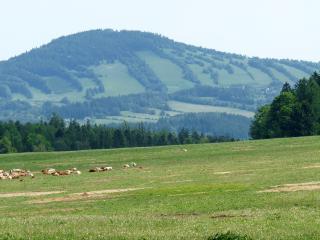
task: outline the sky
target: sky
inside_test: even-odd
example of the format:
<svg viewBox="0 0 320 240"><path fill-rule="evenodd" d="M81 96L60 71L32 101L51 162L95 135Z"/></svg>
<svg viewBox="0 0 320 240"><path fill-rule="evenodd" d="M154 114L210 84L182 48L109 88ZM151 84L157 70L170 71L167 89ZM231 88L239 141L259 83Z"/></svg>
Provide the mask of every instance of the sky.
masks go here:
<svg viewBox="0 0 320 240"><path fill-rule="evenodd" d="M0 60L4 60L45 44L58 37L86 30L111 28L117 30L142 30L161 34L177 41L218 50L252 56L275 58L283 58L320 61L320 43L319 18L320 0L314 0L26 0L0 0Z"/></svg>

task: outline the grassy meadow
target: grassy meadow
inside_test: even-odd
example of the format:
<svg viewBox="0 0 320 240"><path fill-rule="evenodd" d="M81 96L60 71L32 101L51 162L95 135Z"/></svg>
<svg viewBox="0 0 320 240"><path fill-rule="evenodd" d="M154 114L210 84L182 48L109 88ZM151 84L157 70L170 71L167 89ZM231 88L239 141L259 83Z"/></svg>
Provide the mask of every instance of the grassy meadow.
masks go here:
<svg viewBox="0 0 320 240"><path fill-rule="evenodd" d="M13 154L0 156L0 169L25 168L35 172L35 179L25 178L24 180L0 181L0 239L205 239L216 233L230 231L240 234L245 234L254 239L319 239L320 233L320 137L282 139L213 144L93 151ZM83 172L82 175L62 176L58 177L42 175L40 170L49 167L64 169L76 167ZM107 164L114 168L112 172L88 173L90 168ZM137 168L122 169L123 164L137 162ZM45 191L49 195L40 195Z"/></svg>
<svg viewBox="0 0 320 240"><path fill-rule="evenodd" d="M176 101L169 101L168 104L171 109L178 112L182 112L187 113L189 112L193 113L210 112L214 112L231 114L243 116L250 118L254 117L254 112L239 109L230 107L225 107L215 106L196 104L187 103Z"/></svg>

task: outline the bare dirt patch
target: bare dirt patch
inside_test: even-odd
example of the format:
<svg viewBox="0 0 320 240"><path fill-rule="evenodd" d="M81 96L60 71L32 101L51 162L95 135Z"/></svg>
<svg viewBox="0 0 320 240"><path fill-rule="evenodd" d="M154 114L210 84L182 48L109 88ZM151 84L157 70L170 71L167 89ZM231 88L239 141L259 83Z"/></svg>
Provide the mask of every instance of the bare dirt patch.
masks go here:
<svg viewBox="0 0 320 240"><path fill-rule="evenodd" d="M192 213L182 213L166 214L161 214L160 217L165 218L183 218L198 217L202 215L199 213L194 212Z"/></svg>
<svg viewBox="0 0 320 240"><path fill-rule="evenodd" d="M288 184L281 185L275 186L270 189L259 191L261 193L270 193L287 192L306 191L311 191L320 190L320 182L306 182L306 183Z"/></svg>
<svg viewBox="0 0 320 240"><path fill-rule="evenodd" d="M209 174L212 174L212 171L214 175L227 175L231 174L236 175L251 175L255 174L255 172L251 170L244 170L228 171L216 171L215 173L214 169L210 168L212 169L205 169L201 171L205 172Z"/></svg>
<svg viewBox="0 0 320 240"><path fill-rule="evenodd" d="M28 201L27 203L34 204L41 204L57 202L67 202L80 200L89 199L89 196L82 195L84 196L67 196L63 197L49 198L37 200ZM100 197L95 197L98 198Z"/></svg>
<svg viewBox="0 0 320 240"><path fill-rule="evenodd" d="M84 193L86 196L99 195L103 194L118 193L131 191L140 190L144 188L128 188L126 189L111 189L107 190L93 191L81 193L75 193L70 195L75 196L82 196Z"/></svg>
<svg viewBox="0 0 320 240"><path fill-rule="evenodd" d="M303 167L303 169L309 169L320 168L320 164L313 164L315 165L311 165Z"/></svg>
<svg viewBox="0 0 320 240"><path fill-rule="evenodd" d="M63 202L74 201L92 199L96 199L108 197L106 195L114 193L119 193L133 191L144 189L145 188L129 188L125 189L115 189L103 190L86 192L69 194L63 197L59 197L42 199L30 201L27 203L35 203L39 204L55 202Z"/></svg>
<svg viewBox="0 0 320 240"><path fill-rule="evenodd" d="M28 192L12 193L0 193L0 198L4 198L19 197L28 197L43 196L47 195L63 193L63 191L53 191L49 192Z"/></svg>
<svg viewBox="0 0 320 240"><path fill-rule="evenodd" d="M225 171L227 172L216 172L213 174L220 175L225 175L233 173L229 171Z"/></svg>
<svg viewBox="0 0 320 240"><path fill-rule="evenodd" d="M160 179L164 179L176 177L180 177L183 175L179 174L168 174L168 175L160 177Z"/></svg>
<svg viewBox="0 0 320 240"><path fill-rule="evenodd" d="M182 183L188 182L192 182L195 180L179 180L175 181L166 181L161 183L167 184Z"/></svg>
<svg viewBox="0 0 320 240"><path fill-rule="evenodd" d="M252 215L246 214L235 215L227 214L219 214L211 216L212 219L219 219L234 218L243 218L252 217Z"/></svg>

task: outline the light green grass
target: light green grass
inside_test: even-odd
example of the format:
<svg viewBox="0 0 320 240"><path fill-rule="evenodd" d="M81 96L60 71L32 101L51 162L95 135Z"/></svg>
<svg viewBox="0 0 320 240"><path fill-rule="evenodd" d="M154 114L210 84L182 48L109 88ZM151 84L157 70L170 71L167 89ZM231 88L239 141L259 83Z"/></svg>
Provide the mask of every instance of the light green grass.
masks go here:
<svg viewBox="0 0 320 240"><path fill-rule="evenodd" d="M121 114L121 116L131 118L137 119L139 120L140 118L140 121L145 121L143 120L149 121L147 120L151 121L155 121L159 120L160 116L156 112L155 115L143 113L138 113L127 111L122 111Z"/></svg>
<svg viewBox="0 0 320 240"><path fill-rule="evenodd" d="M94 72L102 81L104 85L105 89L105 93L98 95L95 97L124 95L142 93L146 91L139 81L129 75L127 67L121 63L117 62L115 64L109 64L103 63L99 65L91 68Z"/></svg>
<svg viewBox="0 0 320 240"><path fill-rule="evenodd" d="M284 84L286 82L287 82L292 85L295 83L293 82L287 77L282 73L272 68L270 68L271 72L273 73L276 78L280 80L280 82Z"/></svg>
<svg viewBox="0 0 320 240"><path fill-rule="evenodd" d="M310 75L306 73L295 68L282 64L281 65L285 68L295 76L296 76L296 80L298 80L304 78L308 78L309 76Z"/></svg>
<svg viewBox="0 0 320 240"><path fill-rule="evenodd" d="M224 107L205 105L187 103L176 101L169 101L168 104L171 109L175 111L186 113L189 112L193 113L208 112L215 112L232 114L237 115L245 116L250 118L254 116L254 112L252 112L235 108L228 107Z"/></svg>
<svg viewBox="0 0 320 240"><path fill-rule="evenodd" d="M193 83L183 78L183 74L181 69L175 64L169 60L167 59L162 58L151 52L145 51L141 52L137 52L137 55L148 64L162 82L167 86L169 93L185 89L191 88L195 85Z"/></svg>
<svg viewBox="0 0 320 240"><path fill-rule="evenodd" d="M222 70L218 71L219 73L219 85L221 86L240 85L253 84L254 82L246 72L232 65L234 72L233 74L229 74L226 70ZM260 84L260 79L259 82Z"/></svg>
<svg viewBox="0 0 320 240"><path fill-rule="evenodd" d="M248 70L253 76L255 80L254 85L261 86L268 86L272 81L272 79L266 74L258 69L248 66Z"/></svg>
<svg viewBox="0 0 320 240"><path fill-rule="evenodd" d="M211 79L209 74L207 74L203 73L204 67L202 67L196 64L190 64L188 65L199 80L200 81L202 85L213 86L215 85L213 80Z"/></svg>
<svg viewBox="0 0 320 240"><path fill-rule="evenodd" d="M33 98L31 99L26 99L29 103L37 105L42 105L44 101L49 101L53 103L57 103L63 99L65 97L72 102L82 102L86 99L84 99L85 93L85 88L82 92L76 91L72 91L65 93L59 93L61 94L54 93L48 94L44 93L37 89L30 87L31 91L32 89ZM21 99L18 95L17 99Z"/></svg>
<svg viewBox="0 0 320 240"><path fill-rule="evenodd" d="M91 122L98 124L104 124L106 125L114 123L121 123L126 122L131 123L150 122L156 122L159 120L160 116L161 115L155 115L139 113L136 113L128 111L122 111L121 114L121 116L106 116L105 118L93 119L93 121Z"/></svg>
<svg viewBox="0 0 320 240"><path fill-rule="evenodd" d="M97 87L96 83L94 83L92 79L88 78L80 78L78 79L81 84L82 85L84 89L88 89L92 88L90 89Z"/></svg>
<svg viewBox="0 0 320 240"><path fill-rule="evenodd" d="M49 94L44 93L37 89L30 87L32 91L33 97L31 101L31 102L36 103L41 103L48 100L52 102L56 103L60 101L64 98L67 98L69 101L74 102L82 102L85 100L86 90L89 88L95 88L96 84L90 79L86 78L78 78L79 83L81 84L83 88L82 91L78 91L73 88L72 87L67 81L57 77L48 77L46 78L48 86L53 92ZM71 71L70 74L74 74Z"/></svg>
<svg viewBox="0 0 320 240"><path fill-rule="evenodd" d="M64 168L77 167L84 172L79 176L55 177L36 174L36 178L23 181L0 181L0 194L7 193L43 191L66 191L63 193L49 196L0 198L0 238L6 235L13 237L7 239L205 239L213 233L230 231L251 236L254 239L315 239L319 239L320 231L319 201L320 191L307 191L268 193L258 192L277 185L320 181L319 168L303 168L308 166L320 163L320 137L283 139L229 143L130 149L51 153L0 155L0 167L7 169L19 167L39 171L46 167ZM126 188L143 188L136 191L108 194L95 198L84 197L77 200L46 203L32 203L32 201L46 200L59 197L64 197L68 194L110 189L124 189ZM107 173L87 173L88 168L101 165L111 165L115 170ZM122 169L122 164L136 161L142 169ZM181 150L186 147L187 152Z"/></svg>
<svg viewBox="0 0 320 240"><path fill-rule="evenodd" d="M72 91L73 89L72 85L65 79L58 77L43 77L44 80L46 80L46 83L49 88L49 89L56 94L63 94Z"/></svg>

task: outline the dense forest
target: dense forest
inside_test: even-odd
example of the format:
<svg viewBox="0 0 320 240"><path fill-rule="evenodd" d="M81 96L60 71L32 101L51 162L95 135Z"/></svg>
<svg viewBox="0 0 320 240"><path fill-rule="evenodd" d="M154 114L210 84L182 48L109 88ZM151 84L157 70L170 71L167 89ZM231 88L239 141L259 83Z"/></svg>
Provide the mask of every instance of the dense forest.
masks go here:
<svg viewBox="0 0 320 240"><path fill-rule="evenodd" d="M184 127L177 133L164 130L158 131L154 131L146 128L142 123L134 128L125 123L121 127L115 128L99 125L93 125L88 122L82 125L73 120L68 123L57 115L53 115L49 122L42 121L38 123L29 123L23 124L19 122L0 122L0 153L24 152L57 151L116 148L129 147L158 146L166 145L189 144L193 144L213 142L234 141L234 139L226 137L217 137L201 134L196 131L190 131Z"/></svg>
<svg viewBox="0 0 320 240"><path fill-rule="evenodd" d="M255 139L285 137L294 137L301 136L320 135L320 74L315 72L309 79L304 78L300 80L292 87L287 83L284 84L281 92L271 103L261 107L256 114L250 130L251 137Z"/></svg>
<svg viewBox="0 0 320 240"><path fill-rule="evenodd" d="M189 129L206 134L216 136L226 136L231 138L240 139L249 139L249 130L251 119L243 116L221 113L189 113L187 114L183 114L171 117L161 118L157 123L149 124L145 124L149 127L154 130L160 131L164 129L175 132L179 132L183 127Z"/></svg>

